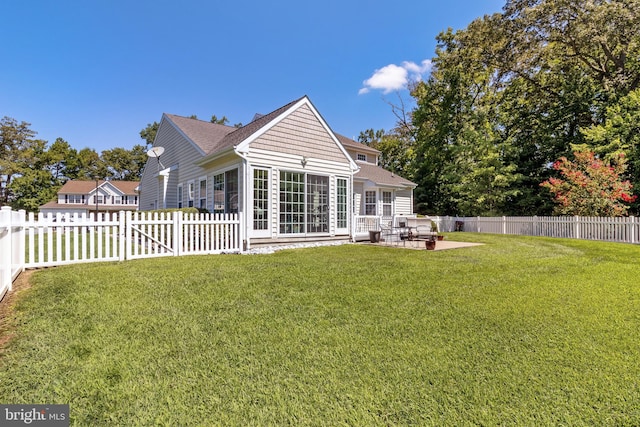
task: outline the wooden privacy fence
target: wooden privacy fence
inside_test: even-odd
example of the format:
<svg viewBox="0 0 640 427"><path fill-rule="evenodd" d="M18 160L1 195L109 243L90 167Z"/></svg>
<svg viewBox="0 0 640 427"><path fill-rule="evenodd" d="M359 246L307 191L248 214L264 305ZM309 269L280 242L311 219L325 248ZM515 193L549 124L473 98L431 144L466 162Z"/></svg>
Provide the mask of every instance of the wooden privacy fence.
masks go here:
<svg viewBox="0 0 640 427"><path fill-rule="evenodd" d="M11 283L24 268L35 268L85 262L118 261L165 256L178 256L196 254L212 254L242 251L243 236L241 234L239 214L186 214L179 211L167 213L122 211L116 214L85 215L73 214L38 215L12 210L8 207L2 207L0 214L0 296L11 289Z"/></svg>

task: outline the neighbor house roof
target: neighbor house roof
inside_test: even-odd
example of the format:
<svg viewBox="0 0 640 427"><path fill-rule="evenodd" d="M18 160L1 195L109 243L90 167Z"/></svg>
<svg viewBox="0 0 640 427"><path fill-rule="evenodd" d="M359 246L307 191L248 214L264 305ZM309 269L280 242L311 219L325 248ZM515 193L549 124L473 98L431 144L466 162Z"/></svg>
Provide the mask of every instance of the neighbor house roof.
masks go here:
<svg viewBox="0 0 640 427"><path fill-rule="evenodd" d="M414 188L418 185L412 182L376 165L364 162L357 162L360 169L354 176L355 179L364 179L369 180L380 186L397 187L403 188L410 187Z"/></svg>
<svg viewBox="0 0 640 427"><path fill-rule="evenodd" d="M70 180L65 183L58 192L58 194L88 194L96 189L96 181L74 180ZM117 188L121 192L126 195L137 195L136 189L139 185L139 181L112 181L98 180L98 186L101 186L107 182Z"/></svg>

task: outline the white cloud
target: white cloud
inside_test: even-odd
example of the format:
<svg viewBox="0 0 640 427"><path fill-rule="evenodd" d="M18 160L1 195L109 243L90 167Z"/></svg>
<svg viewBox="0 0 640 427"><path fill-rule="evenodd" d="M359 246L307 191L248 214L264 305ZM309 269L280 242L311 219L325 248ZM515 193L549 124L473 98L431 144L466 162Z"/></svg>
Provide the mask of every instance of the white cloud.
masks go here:
<svg viewBox="0 0 640 427"><path fill-rule="evenodd" d="M418 81L422 80L423 75L431 71L431 61L427 59L418 64L409 61L405 61L399 66L394 64L390 64L374 71L373 75L368 79L363 82L364 87L359 90L359 94L365 94L373 90L382 90L384 94L406 88L407 84L411 81Z"/></svg>

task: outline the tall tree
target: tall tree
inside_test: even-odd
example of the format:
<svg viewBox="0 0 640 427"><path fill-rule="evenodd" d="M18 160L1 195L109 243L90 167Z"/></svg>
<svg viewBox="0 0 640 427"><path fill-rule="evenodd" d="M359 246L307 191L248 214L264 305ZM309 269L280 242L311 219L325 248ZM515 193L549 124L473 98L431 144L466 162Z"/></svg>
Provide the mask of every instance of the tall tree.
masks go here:
<svg viewBox="0 0 640 427"><path fill-rule="evenodd" d="M501 184L491 187L495 195L502 193L490 211L512 214L548 214L553 207L538 186L555 173L550 166L556 159L570 154L573 146L588 142L584 130L602 124L608 110L637 88L640 81L640 0L509 0L502 13L477 19L466 28L455 32L450 30L440 35L431 77L412 91L417 105L413 115L414 124L418 130L416 171L419 184L415 197L420 202L451 213L468 208L470 192L478 181L474 176L482 165L497 162L493 182ZM474 140L473 147L485 147L475 152L465 145ZM477 209L481 210L486 201L478 199Z"/></svg>
<svg viewBox="0 0 640 427"><path fill-rule="evenodd" d="M140 131L140 137L145 140L148 147L152 146L154 142L159 126L159 123L154 121L153 123L150 123L144 128Z"/></svg>
<svg viewBox="0 0 640 427"><path fill-rule="evenodd" d="M132 150L128 150L119 147L103 151L101 157L102 161L106 167L106 178L117 180L138 180L141 178L142 170L147 160L146 151L146 147L139 145L135 145Z"/></svg>
<svg viewBox="0 0 640 427"><path fill-rule="evenodd" d="M35 139L36 132L30 129L30 123L20 122L12 118L4 116L0 121L0 205L9 205L15 198L12 188L12 184L14 180L22 175L27 171L33 168L37 154L42 153L46 144L44 141Z"/></svg>

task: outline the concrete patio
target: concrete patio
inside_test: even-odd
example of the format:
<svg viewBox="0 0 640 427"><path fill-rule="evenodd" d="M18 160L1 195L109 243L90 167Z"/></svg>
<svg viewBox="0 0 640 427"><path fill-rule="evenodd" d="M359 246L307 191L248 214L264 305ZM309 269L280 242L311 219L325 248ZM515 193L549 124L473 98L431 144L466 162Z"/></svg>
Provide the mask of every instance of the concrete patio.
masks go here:
<svg viewBox="0 0 640 427"><path fill-rule="evenodd" d="M405 240L397 241L382 241L377 243L363 242L364 244L387 246L409 249L420 250L426 250L425 241L419 240ZM435 251L442 250L455 249L483 245L479 243L461 242L445 239L446 240L436 241Z"/></svg>

